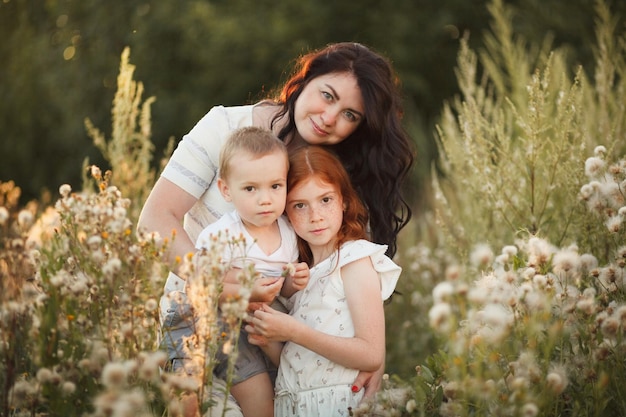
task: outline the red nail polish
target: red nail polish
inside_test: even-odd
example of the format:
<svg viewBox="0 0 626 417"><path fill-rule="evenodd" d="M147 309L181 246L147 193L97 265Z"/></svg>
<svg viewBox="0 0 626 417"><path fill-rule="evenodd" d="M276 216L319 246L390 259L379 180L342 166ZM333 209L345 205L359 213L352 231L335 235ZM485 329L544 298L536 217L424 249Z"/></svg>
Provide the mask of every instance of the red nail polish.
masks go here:
<svg viewBox="0 0 626 417"><path fill-rule="evenodd" d="M351 388L351 389L353 393L357 393L359 390L358 386L354 385Z"/></svg>

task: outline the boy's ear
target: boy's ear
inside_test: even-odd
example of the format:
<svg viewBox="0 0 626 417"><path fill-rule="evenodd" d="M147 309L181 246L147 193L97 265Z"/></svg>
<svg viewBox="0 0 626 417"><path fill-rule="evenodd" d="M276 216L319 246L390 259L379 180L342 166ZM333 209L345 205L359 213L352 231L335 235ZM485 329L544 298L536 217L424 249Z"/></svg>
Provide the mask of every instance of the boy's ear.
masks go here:
<svg viewBox="0 0 626 417"><path fill-rule="evenodd" d="M217 185L219 190L223 197L227 202L231 202L230 190L226 182L220 176L217 180Z"/></svg>

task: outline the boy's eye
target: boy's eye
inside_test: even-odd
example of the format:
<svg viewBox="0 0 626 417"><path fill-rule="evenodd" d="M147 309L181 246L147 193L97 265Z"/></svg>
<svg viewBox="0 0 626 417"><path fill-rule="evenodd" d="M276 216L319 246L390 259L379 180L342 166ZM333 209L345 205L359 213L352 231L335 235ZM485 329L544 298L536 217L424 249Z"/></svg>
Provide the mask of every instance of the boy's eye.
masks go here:
<svg viewBox="0 0 626 417"><path fill-rule="evenodd" d="M276 190L276 189L280 189L281 188L281 184L276 184L272 185L272 188Z"/></svg>
<svg viewBox="0 0 626 417"><path fill-rule="evenodd" d="M248 186L244 188L244 190L250 192L254 190L254 187L250 186Z"/></svg>

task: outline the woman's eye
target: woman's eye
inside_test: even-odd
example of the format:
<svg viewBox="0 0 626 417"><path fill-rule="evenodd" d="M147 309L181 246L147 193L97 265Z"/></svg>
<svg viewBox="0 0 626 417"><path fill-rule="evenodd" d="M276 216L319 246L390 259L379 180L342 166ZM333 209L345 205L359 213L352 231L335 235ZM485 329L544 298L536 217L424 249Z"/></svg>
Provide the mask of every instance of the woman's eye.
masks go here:
<svg viewBox="0 0 626 417"><path fill-rule="evenodd" d="M349 121L354 122L358 121L359 120L357 116L353 113L349 111L345 111L344 114Z"/></svg>
<svg viewBox="0 0 626 417"><path fill-rule="evenodd" d="M325 91L322 91L322 94L325 99L330 101L330 100L334 99L333 98L332 94L329 93Z"/></svg>

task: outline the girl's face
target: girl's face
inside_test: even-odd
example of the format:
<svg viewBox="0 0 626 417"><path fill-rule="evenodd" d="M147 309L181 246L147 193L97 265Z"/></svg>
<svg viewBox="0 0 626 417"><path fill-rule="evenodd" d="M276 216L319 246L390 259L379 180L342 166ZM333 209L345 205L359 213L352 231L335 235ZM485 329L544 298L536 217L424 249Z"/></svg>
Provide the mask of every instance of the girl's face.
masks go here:
<svg viewBox="0 0 626 417"><path fill-rule="evenodd" d="M287 196L286 211L290 221L298 235L308 243L313 255L315 265L334 252L338 233L343 221L343 199L338 189L334 186L322 181L316 177L311 177L297 185L289 191Z"/></svg>
<svg viewBox="0 0 626 417"><path fill-rule="evenodd" d="M362 95L354 75L350 73L330 73L312 79L303 89L295 104L294 118L298 134L310 145L332 145L342 141L355 131L364 118L364 107Z"/></svg>

